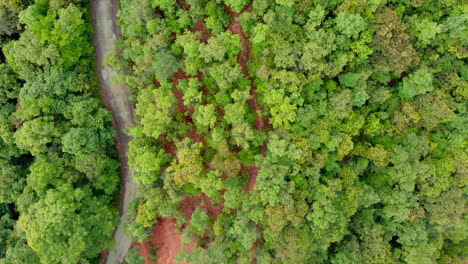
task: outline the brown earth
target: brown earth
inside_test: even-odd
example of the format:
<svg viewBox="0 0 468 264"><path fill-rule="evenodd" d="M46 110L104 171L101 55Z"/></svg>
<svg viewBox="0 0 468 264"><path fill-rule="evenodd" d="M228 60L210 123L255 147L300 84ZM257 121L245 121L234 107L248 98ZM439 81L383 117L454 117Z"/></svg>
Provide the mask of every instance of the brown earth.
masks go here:
<svg viewBox="0 0 468 264"><path fill-rule="evenodd" d="M152 244L157 246L157 253L158 257L157 264L173 264L176 254L182 250L181 239L181 232L179 231L174 218L161 218L157 223L149 240L140 244L140 254L145 256L145 264L154 264L149 257L150 251L149 246ZM258 104L256 89L253 78L249 74L247 65L251 54L251 46L250 42L242 30L242 24L234 19L241 15L234 12L226 7L227 12L230 14L233 20L227 28L235 34L239 34L243 45L243 49L239 55L238 61L242 69L243 74L251 81L251 93L252 97L248 102L254 112L255 116L254 127L258 130L271 129L268 119L262 116L263 108ZM189 220L194 211L198 207L205 211L213 220L217 219L218 214L222 212L223 208L223 201L217 204L213 204L210 198L204 194L197 196L189 196L182 200L179 208ZM192 117L194 110L187 107L183 104L183 93L175 88L174 93L178 100L177 104L179 112L184 114L184 121L194 125L194 129L191 130L186 134L196 142L205 142L204 136L198 135L196 126L193 123ZM249 192L253 190L260 168L254 165L243 169L248 172L249 178L249 182L246 188ZM212 35L206 28L202 20L198 20L195 26L193 32L203 32L199 40L205 44ZM176 87L179 83L179 80L191 78L181 70L172 75L171 79ZM174 144L169 142L163 142L167 152L176 155L177 150ZM257 247L262 243L259 238L250 251L254 254ZM266 142L261 147L261 152L264 157L266 154ZM251 3L244 12L250 12L254 9ZM196 244L191 244L187 249L192 250ZM216 110L222 114L221 108ZM201 79L201 73L196 76ZM253 263L257 263L255 257ZM208 92L204 90L205 95Z"/></svg>
<svg viewBox="0 0 468 264"><path fill-rule="evenodd" d="M249 180L248 184L246 188L247 191L250 192L252 191L254 186L256 182L256 179L260 170L261 169L256 166L254 166L247 168L247 171L249 176Z"/></svg>
<svg viewBox="0 0 468 264"><path fill-rule="evenodd" d="M235 20L241 15L233 11L230 8L226 7L227 12L230 14L233 20L227 28L235 34L239 34L243 48L239 56L238 61L241 67L243 73L245 77L249 79L251 83L251 92L252 98L248 101L254 112L255 116L254 126L257 130L262 131L267 127L271 128L267 118L262 116L261 114L263 111L262 107L258 104L257 96L256 87L254 83L254 79L250 75L248 71L248 65L247 65L251 55L252 46L249 40L246 36L242 29L241 21ZM254 9L251 3L245 11L246 12L250 12Z"/></svg>
<svg viewBox="0 0 468 264"><path fill-rule="evenodd" d="M177 253L179 253L182 249L181 236L182 236L181 232L178 232L175 218L160 218L158 222L153 231L153 233L149 239L143 243L138 243L140 247L140 255L145 257L145 264L175 264L174 259ZM155 262L151 260L151 253L150 246L155 245L157 249L157 261ZM190 245L184 248L188 250L192 250L195 245ZM182 264L186 264L183 261Z"/></svg>
<svg viewBox="0 0 468 264"><path fill-rule="evenodd" d="M140 255L145 257L145 264L175 264L174 260L177 253L181 252L182 248L181 238L182 234L178 229L175 218L160 218L157 223L150 238L143 243L138 243L140 247ZM197 196L190 196L185 198L180 204L179 208L189 220L197 207L203 210L214 220L216 220L218 215L223 211L223 203L221 202L213 206L211 199L204 194ZM157 262L151 261L151 253L150 246L155 245L157 249ZM195 247L196 243L195 242L183 248L190 251ZM187 226L183 226L182 230Z"/></svg>
<svg viewBox="0 0 468 264"><path fill-rule="evenodd" d="M199 41L206 44L208 41L208 40L212 35L210 31L206 28L202 20L201 19L197 21L195 27L192 31L193 32L202 32L202 33L199 40L201 40Z"/></svg>
<svg viewBox="0 0 468 264"><path fill-rule="evenodd" d="M254 112L255 117L254 126L257 130L262 131L266 128L271 129L273 128L266 117L262 116L263 110L258 102L257 97L256 87L254 83L254 79L250 76L247 65L251 55L252 46L249 40L243 31L241 22L236 20L241 14L233 11L230 8L226 7L225 8L232 18L232 21L228 27L234 34L239 34L243 48L239 56L238 61L242 69L243 75L250 80L251 84L251 91L250 91L252 98L248 101ZM253 191L260 169L255 164L247 169L249 180L246 190L249 192ZM251 250L251 254L254 256L252 263L257 263L257 260L255 256L255 250L261 244L261 239L258 239L254 244ZM265 141L260 150L263 156L266 156L267 145ZM252 3L242 12L253 12L253 4ZM256 226L260 233L262 232L260 227Z"/></svg>
<svg viewBox="0 0 468 264"><path fill-rule="evenodd" d="M181 239L181 233L177 227L175 218L160 218L158 221L149 240L140 244L140 255L145 257L145 264L174 264L175 255L182 250ZM222 204L213 206L210 198L203 194L199 196L185 198L180 204L179 208L189 220L197 206L206 211L211 218L216 219L217 215L221 212L223 208ZM189 108L183 104L183 93L177 88L172 91L177 99L177 104L178 112L184 114L184 121L193 125L193 129L187 132L187 136L191 138L196 142L204 142L205 138L197 133L197 128L192 119L194 109ZM181 70L172 75L171 79L176 87L182 79L192 78ZM176 156L177 154L177 149L174 143L168 141L163 137L163 142L166 152ZM155 263L151 260L151 252L149 248L151 245L155 245L157 249L157 262ZM195 247L195 243L184 248L191 250ZM201 73L196 77L201 78ZM160 82L154 81L155 84Z"/></svg>
<svg viewBox="0 0 468 264"><path fill-rule="evenodd" d="M262 116L263 109L258 102L257 97L256 87L254 83L254 79L250 76L247 65L251 55L251 51L252 47L250 42L243 31L242 26L240 21L236 20L240 15L240 14L233 11L230 8L226 7L225 8L230 15L233 20L227 28L235 34L239 34L243 48L239 56L238 61L242 69L243 75L250 80L251 84L251 94L252 98L248 102L252 108L254 112L255 117L254 126L257 130L262 131L266 128L272 128L267 118ZM246 169L249 175L249 182L246 191L252 191L255 184L258 173L260 169L254 165L255 166ZM261 152L264 157L266 154L266 144L261 145ZM244 12L253 12L253 6L251 2Z"/></svg>
<svg viewBox="0 0 468 264"><path fill-rule="evenodd" d="M216 220L218 215L221 213L224 207L223 204L223 200L219 203L214 205L209 197L204 194L198 196L191 196L184 199L181 203L179 208L188 219L190 219L193 213L197 207L201 208L204 211L209 215L211 219Z"/></svg>

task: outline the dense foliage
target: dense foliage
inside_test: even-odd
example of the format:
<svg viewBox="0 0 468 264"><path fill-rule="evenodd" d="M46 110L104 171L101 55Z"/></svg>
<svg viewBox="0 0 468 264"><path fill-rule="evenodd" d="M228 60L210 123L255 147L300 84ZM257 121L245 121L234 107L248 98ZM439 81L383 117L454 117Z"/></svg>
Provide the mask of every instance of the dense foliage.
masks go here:
<svg viewBox="0 0 468 264"><path fill-rule="evenodd" d="M184 231L183 239L187 245L195 240L196 248L179 256L179 260L195 263L251 263L253 257L260 263L460 263L466 262L467 224L466 216L467 148L467 35L467 6L460 1L438 0L255 0L191 0L179 1L121 0L120 19L124 39L121 45L120 81L127 83L135 94L139 125L130 132L134 135L129 155L142 196L133 211L137 220L129 229L141 240L159 217L176 217ZM210 202L189 213L179 212L180 202L203 194L210 198ZM253 190L247 186L255 168L260 168ZM218 215L209 209L211 205L222 206ZM262 108L254 108L257 101ZM242 65L248 59L247 69Z"/></svg>
<svg viewBox="0 0 468 264"><path fill-rule="evenodd" d="M99 84L94 71L94 59L88 1L38 0L34 1L0 0L0 38L3 52L0 57L0 264L71 263L86 263L96 258L102 249L110 247L110 237L117 222L117 211L114 202L119 183L119 168L113 143L115 133L111 126L111 116L101 102Z"/></svg>

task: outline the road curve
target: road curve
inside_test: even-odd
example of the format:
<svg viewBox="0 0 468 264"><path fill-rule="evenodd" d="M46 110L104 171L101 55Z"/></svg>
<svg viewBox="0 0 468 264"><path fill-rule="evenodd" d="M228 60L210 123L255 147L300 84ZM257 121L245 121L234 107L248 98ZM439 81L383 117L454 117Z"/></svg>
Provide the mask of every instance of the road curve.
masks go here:
<svg viewBox="0 0 468 264"><path fill-rule="evenodd" d="M124 225L133 220L126 213L128 206L137 197L137 187L132 176L132 171L128 164L128 160L126 156L128 149L128 143L132 138L124 133L125 129L135 126L134 109L134 104L129 101L131 94L127 87L123 85L113 85L110 79L118 74L104 64L104 57L108 54L113 51L115 42L119 38L121 38L120 30L117 23L118 0L90 0L94 29L94 43L97 59L97 69L101 83L103 97L107 107L111 110L113 117L113 124L118 133L116 141L121 167L122 182L120 192L120 222L113 236L117 246L110 250L105 263L108 264L118 264L122 262L127 253L132 241L131 237L124 233Z"/></svg>

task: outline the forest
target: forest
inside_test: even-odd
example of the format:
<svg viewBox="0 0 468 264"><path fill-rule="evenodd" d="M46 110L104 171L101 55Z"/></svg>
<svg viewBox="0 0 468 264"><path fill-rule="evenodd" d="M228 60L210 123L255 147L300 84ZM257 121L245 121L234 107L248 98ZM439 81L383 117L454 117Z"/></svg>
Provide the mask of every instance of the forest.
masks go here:
<svg viewBox="0 0 468 264"><path fill-rule="evenodd" d="M0 123L0 264L77 263L97 263L101 251L113 245L111 237L118 220L116 200L120 181L119 165L114 144L115 132L111 126L112 117L102 103L99 82L95 69L95 60L88 2L84 0L0 0L0 7Z"/></svg>
<svg viewBox="0 0 468 264"><path fill-rule="evenodd" d="M136 108L137 126L127 131L133 137L127 154L140 195L127 212L136 219L125 227L135 240L125 262L129 264L157 263L230 264L397 264L459 264L468 263L468 116L467 112L468 82L468 4L461 0L120 0L119 21L123 37L106 63L120 74L113 81L131 88ZM89 0L0 0L0 264L84 264L99 263L101 251L114 247L111 238L118 221L120 175L111 113L104 106L97 72ZM159 240L167 223L181 238L175 259L165 260Z"/></svg>
<svg viewBox="0 0 468 264"><path fill-rule="evenodd" d="M138 126L130 131L134 139L130 144L129 158L142 194L131 210L137 220L127 228L144 249L158 236L158 225L175 218L183 247L176 259L176 263L323 263L467 263L467 222L466 205L468 172L467 139L467 43L468 4L454 0L167 0L121 0L119 14L123 37L113 57L107 62L121 73L117 81L127 84L134 94ZM143 259L132 253L132 263L144 263Z"/></svg>

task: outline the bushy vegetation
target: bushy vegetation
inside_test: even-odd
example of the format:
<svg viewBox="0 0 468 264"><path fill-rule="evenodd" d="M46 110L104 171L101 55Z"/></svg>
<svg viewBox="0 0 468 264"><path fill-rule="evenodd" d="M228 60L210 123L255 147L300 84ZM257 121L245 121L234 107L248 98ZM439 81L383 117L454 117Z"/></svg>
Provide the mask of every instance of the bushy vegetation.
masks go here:
<svg viewBox="0 0 468 264"><path fill-rule="evenodd" d="M176 217L185 229L184 242L196 241L196 248L179 256L179 260L195 263L252 263L252 257L260 263L460 263L466 262L466 243L467 119L466 6L459 1L421 0L275 0L229 0L141 1L121 0L120 20L124 39L121 45L120 81L128 83L135 95L139 125L131 131L135 139L131 143L129 155L142 196L135 214L138 226L150 228L161 217ZM204 193L213 204L222 206L222 212L214 217L207 209L197 209L189 216L178 210L180 201ZM253 166L260 168L253 190L248 190L249 170ZM261 109L252 108L255 93ZM272 125L253 126L262 119ZM241 23L243 35L238 35L236 23ZM246 70L239 64L249 58ZM244 34L249 43L242 46ZM268 150L261 156L262 144ZM232 11L241 13L237 18Z"/></svg>
<svg viewBox="0 0 468 264"><path fill-rule="evenodd" d="M136 220L126 227L139 241L147 238L159 218L175 217L181 229L183 245L194 244L195 249L181 252L176 260L197 263L285 263L412 263L467 263L468 226L466 212L468 168L467 138L467 5L455 0L182 0L121 0L120 21L123 37L113 58L107 59L119 72L118 81L127 84L135 96L138 125L129 132L133 137L128 155L141 195L130 209ZM0 264L71 263L94 263L100 251L111 246L110 238L117 221L116 197L119 179L110 113L103 108L94 67L88 0L0 0L0 219ZM135 249L127 257L127 262L139 263L143 261ZM196 202L197 208L186 206Z"/></svg>
<svg viewBox="0 0 468 264"><path fill-rule="evenodd" d="M0 33L2 52L0 59L0 264L48 263L88 263L97 257L102 250L110 246L110 239L116 224L118 213L114 203L120 180L113 140L115 134L111 125L111 116L101 103L99 83L94 70L94 58L88 1L36 0L1 0L0 5Z"/></svg>

